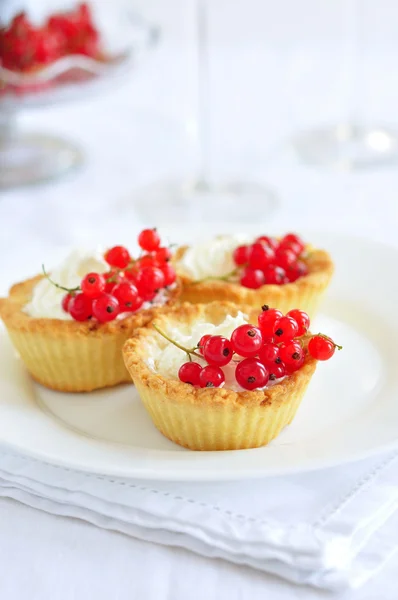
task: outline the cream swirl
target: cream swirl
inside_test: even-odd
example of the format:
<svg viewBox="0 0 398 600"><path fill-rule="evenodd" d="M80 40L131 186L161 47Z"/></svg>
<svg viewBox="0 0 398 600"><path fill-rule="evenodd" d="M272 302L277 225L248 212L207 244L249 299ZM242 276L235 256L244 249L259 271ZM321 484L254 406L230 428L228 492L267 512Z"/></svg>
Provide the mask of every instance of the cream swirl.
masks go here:
<svg viewBox="0 0 398 600"><path fill-rule="evenodd" d="M73 288L79 286L84 276L90 272L103 273L109 270L109 266L105 261L103 257L103 252L99 249L92 251L76 249L56 268L51 271L51 279L55 282L67 288ZM66 292L53 285L48 279L44 278L34 287L31 300L23 309L29 316L36 318L49 318L67 320L72 320L71 316L62 309L62 299Z"/></svg>
<svg viewBox="0 0 398 600"><path fill-rule="evenodd" d="M234 235L222 236L192 246L187 249L183 257L178 261L177 268L178 273L186 276L192 279L197 280L208 277L222 277L233 271L236 266L233 260L233 252L236 247L242 244L250 243L252 239L245 235L238 234Z"/></svg>

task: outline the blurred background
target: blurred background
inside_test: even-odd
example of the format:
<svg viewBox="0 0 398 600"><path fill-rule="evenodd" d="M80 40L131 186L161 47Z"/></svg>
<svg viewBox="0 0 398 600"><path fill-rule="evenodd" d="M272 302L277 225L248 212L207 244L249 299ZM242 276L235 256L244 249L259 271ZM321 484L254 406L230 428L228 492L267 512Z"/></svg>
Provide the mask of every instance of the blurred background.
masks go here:
<svg viewBox="0 0 398 600"><path fill-rule="evenodd" d="M383 222L389 223L389 232L397 231L398 219L397 129L398 83L397 55L398 5L395 0L179 0L93 0L89 5L91 24L82 24L83 12L74 24L78 41L58 55L48 40L50 16L81 10L76 2L56 0L0 0L0 19L2 27L0 82L0 207L1 293L15 280L38 271L44 259L49 265L69 246L128 243L142 225L161 226L171 238L185 241L212 231L220 233L255 223L262 234L289 230L337 230L384 240ZM36 61L25 58L32 51L24 23L15 24L15 15L24 10L31 27L42 32Z"/></svg>

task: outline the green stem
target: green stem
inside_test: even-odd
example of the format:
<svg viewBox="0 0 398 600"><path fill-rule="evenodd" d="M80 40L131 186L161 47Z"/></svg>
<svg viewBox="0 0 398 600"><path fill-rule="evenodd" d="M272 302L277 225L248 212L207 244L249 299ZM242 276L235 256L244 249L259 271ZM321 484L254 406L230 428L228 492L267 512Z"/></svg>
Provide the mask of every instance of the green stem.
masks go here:
<svg viewBox="0 0 398 600"><path fill-rule="evenodd" d="M70 293L76 292L81 290L80 286L78 286L74 288L67 288L53 281L48 274L45 269L44 264L42 264L42 270L44 275L52 285L53 285L57 288L67 292Z"/></svg>
<svg viewBox="0 0 398 600"><path fill-rule="evenodd" d="M189 349L179 344L179 343L172 339L158 327L155 323L151 323L156 331L163 337L168 341L179 349L186 353L188 356L190 361L192 360L191 355L192 355L198 358L203 358L203 357L195 352L195 348L193 348Z"/></svg>

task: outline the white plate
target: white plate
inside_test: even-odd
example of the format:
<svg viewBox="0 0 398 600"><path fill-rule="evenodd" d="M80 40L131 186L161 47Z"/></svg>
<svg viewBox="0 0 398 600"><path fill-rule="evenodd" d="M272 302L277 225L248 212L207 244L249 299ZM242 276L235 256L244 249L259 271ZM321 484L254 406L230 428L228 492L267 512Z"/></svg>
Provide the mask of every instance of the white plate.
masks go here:
<svg viewBox="0 0 398 600"><path fill-rule="evenodd" d="M398 261L398 250L359 239L325 235L308 238L331 250L336 263L336 275L320 315L312 329L324 331L345 347L329 363L320 364L294 422L270 446L260 449L229 452L194 452L183 449L163 437L154 427L142 406L132 384L95 393L74 395L51 392L32 382L15 356L4 331L0 336L0 442L33 457L81 470L123 477L176 480L229 480L305 471L329 466L357 459L398 446L398 356L396 345L398 338L398 312L396 306L398 282L394 275Z"/></svg>

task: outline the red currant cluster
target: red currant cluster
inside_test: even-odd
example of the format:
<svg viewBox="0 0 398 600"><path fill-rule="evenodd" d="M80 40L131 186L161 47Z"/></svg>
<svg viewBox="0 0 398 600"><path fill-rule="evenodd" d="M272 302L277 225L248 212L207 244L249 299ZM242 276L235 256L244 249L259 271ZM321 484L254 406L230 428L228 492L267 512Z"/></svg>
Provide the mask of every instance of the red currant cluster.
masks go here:
<svg viewBox="0 0 398 600"><path fill-rule="evenodd" d="M300 258L305 248L305 244L300 237L294 234L287 234L280 241L268 236L262 236L256 239L253 244L240 246L235 249L233 255L234 263L240 268L240 284L245 287L255 289L265 284L273 284L280 285L293 282L308 273L308 268L304 261Z"/></svg>
<svg viewBox="0 0 398 600"><path fill-rule="evenodd" d="M185 363L180 367L178 375L182 382L201 387L220 387L226 379L222 369L232 361L236 363L234 374L237 384L246 391L265 387L269 381L274 381L290 375L303 366L307 352L317 360L327 360L332 357L337 346L329 337L319 334L310 337L306 346L301 338L307 333L311 321L304 311L297 309L291 310L284 316L281 311L264 306L258 318L258 325L244 324L236 328L229 339L219 335L204 335L194 349L187 349L175 343L156 327L161 334L189 355L190 361ZM191 360L191 355L206 361L208 365L204 366Z"/></svg>
<svg viewBox="0 0 398 600"><path fill-rule="evenodd" d="M24 12L17 14L9 26L0 30L0 58L4 67L11 70L27 72L43 67L66 55L79 54L97 58L100 53L100 38L99 33L94 24L90 8L87 3L81 3L75 9L70 11L51 15L43 26L39 27L34 26Z"/></svg>
<svg viewBox="0 0 398 600"><path fill-rule="evenodd" d="M161 289L170 287L176 280L176 272L169 262L171 257L171 250L167 247L161 247L161 239L156 229L146 229L141 232L137 240L144 253L137 259L133 259L127 249L122 246L114 246L106 252L104 257L110 268L109 272L103 274L95 273L88 273L82 280L80 286L72 289L65 288L54 282L46 275L55 286L68 292L62 300L62 308L67 312L77 321L86 321L93 318L102 323L114 320L118 314L135 312L142 307L143 303L153 301Z"/></svg>

